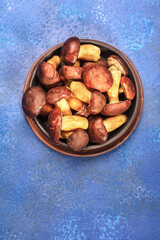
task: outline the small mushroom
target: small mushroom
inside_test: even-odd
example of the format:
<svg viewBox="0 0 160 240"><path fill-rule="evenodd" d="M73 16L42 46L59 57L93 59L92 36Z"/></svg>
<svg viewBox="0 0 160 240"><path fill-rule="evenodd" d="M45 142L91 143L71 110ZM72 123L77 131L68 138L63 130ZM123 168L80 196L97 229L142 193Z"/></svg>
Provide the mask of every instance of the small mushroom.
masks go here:
<svg viewBox="0 0 160 240"><path fill-rule="evenodd" d="M133 100L135 96L136 90L135 92L135 87L131 79L125 76L124 75L121 79L120 84L121 82L121 86L124 91L126 98L130 100Z"/></svg>
<svg viewBox="0 0 160 240"><path fill-rule="evenodd" d="M112 68L111 72L113 79L113 84L111 88L107 90L108 100L109 98L109 104L106 104L106 105L102 111L101 113L104 115L109 116L114 116L122 113L128 110L128 109L131 105L131 101L130 100L126 100L121 102L119 100L119 88L121 76L121 71L113 69Z"/></svg>
<svg viewBox="0 0 160 240"><path fill-rule="evenodd" d="M82 73L83 69L81 67L71 66L63 65L59 71L59 74L62 81L73 79L82 79Z"/></svg>
<svg viewBox="0 0 160 240"><path fill-rule="evenodd" d="M90 142L95 143L102 144L106 142L108 138L108 133L103 123L103 119L101 117L95 116L90 116L89 119L89 124L88 131Z"/></svg>
<svg viewBox="0 0 160 240"><path fill-rule="evenodd" d="M57 69L61 62L61 58L57 55L54 55L52 58L47 61L48 63L52 64L55 69Z"/></svg>
<svg viewBox="0 0 160 240"><path fill-rule="evenodd" d="M48 119L49 133L51 138L54 143L59 143L59 139L62 126L62 118L61 109L57 106L55 107L54 107L52 111L49 115Z"/></svg>
<svg viewBox="0 0 160 240"><path fill-rule="evenodd" d="M63 98L69 98L71 96L71 92L67 87L61 86L60 87L56 87L51 89L47 92L47 103L52 104L54 104L59 101Z"/></svg>
<svg viewBox="0 0 160 240"><path fill-rule="evenodd" d="M89 124L88 131L90 142L95 143L102 144L106 142L107 142L108 137L108 133L113 131L115 130L124 124L127 120L127 116L123 114L119 115L113 117L110 117L104 120L101 117L97 116L90 116L88 120L89 120Z"/></svg>
<svg viewBox="0 0 160 240"><path fill-rule="evenodd" d="M55 106L52 111L49 115L48 119L49 133L51 138L54 143L58 143L59 142L59 138L63 136L61 136L61 131L73 131L80 128L83 129L87 129L88 127L88 119L84 118L84 117L72 115L68 116L62 116L62 112L60 108L57 106Z"/></svg>
<svg viewBox="0 0 160 240"><path fill-rule="evenodd" d="M45 106L46 102L46 95L45 91L40 87L38 86L34 86L29 88L28 88L23 95L22 102L23 111L24 111L26 115L30 118L33 118L39 115L44 106Z"/></svg>
<svg viewBox="0 0 160 240"><path fill-rule="evenodd" d="M81 59L87 61L98 61L100 59L101 49L98 47L92 44L84 44L80 46L79 55L78 54L78 59Z"/></svg>
<svg viewBox="0 0 160 240"><path fill-rule="evenodd" d="M118 115L128 110L131 105L131 101L129 100L124 100L126 101L122 101L118 103L106 104L106 105L102 111L100 112L104 115L109 116L113 116Z"/></svg>
<svg viewBox="0 0 160 240"><path fill-rule="evenodd" d="M86 108L86 107L80 110L79 111L78 115L82 115L87 117L91 114L95 115L96 114L100 113L103 109L104 108L106 103L106 99L104 95L98 91L94 91L93 93L87 89L85 85L81 82L76 81L72 81L70 88L72 92L75 96L75 97L81 101L89 104L88 108Z"/></svg>
<svg viewBox="0 0 160 240"><path fill-rule="evenodd" d="M98 91L94 91L91 96L90 102L87 110L88 110L89 113L94 115L100 113L104 108L106 104L106 98L103 94Z"/></svg>
<svg viewBox="0 0 160 240"><path fill-rule="evenodd" d="M76 152L79 152L87 146L89 142L89 137L86 131L82 129L78 129L74 131L75 132L70 135L69 136L67 140L67 144L69 148Z"/></svg>
<svg viewBox="0 0 160 240"><path fill-rule="evenodd" d="M44 61L40 63L37 70L36 74L38 78L40 83L44 89L48 90L56 86L57 86L60 81L60 78L55 68L50 63L46 62L45 63Z"/></svg>
<svg viewBox="0 0 160 240"><path fill-rule="evenodd" d="M113 82L112 76L109 70L105 69L103 69L105 68L96 64L89 66L84 69L83 76L83 80L85 84L88 88L99 90L100 92L104 92L108 90L112 86Z"/></svg>
<svg viewBox="0 0 160 240"><path fill-rule="evenodd" d="M108 57L107 62L109 67L112 66L118 67L116 68L121 71L122 75L128 75L128 69L125 63L119 56L115 55L112 55Z"/></svg>
<svg viewBox="0 0 160 240"><path fill-rule="evenodd" d="M67 39L63 45L61 49L61 53L60 54L63 61L68 65L73 65L76 61L77 60L80 48L80 42L79 38L75 37L70 37L72 38Z"/></svg>

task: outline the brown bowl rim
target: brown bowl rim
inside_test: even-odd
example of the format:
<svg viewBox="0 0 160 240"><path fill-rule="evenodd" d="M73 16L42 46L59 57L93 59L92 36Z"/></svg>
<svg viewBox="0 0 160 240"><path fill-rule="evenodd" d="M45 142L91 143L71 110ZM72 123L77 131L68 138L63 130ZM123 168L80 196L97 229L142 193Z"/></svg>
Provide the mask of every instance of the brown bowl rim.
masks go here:
<svg viewBox="0 0 160 240"><path fill-rule="evenodd" d="M114 52L125 59L130 65L135 75L139 90L139 103L137 106L136 112L135 109L130 120L130 124L126 126L128 128L122 130L126 130L121 132L116 136L120 135L120 137L119 138L115 140L115 144L111 143L111 146L110 146L106 149L92 153L86 154L88 153L83 152L83 155L81 152L79 153L74 152L69 149L68 148L69 152L65 152L64 150L57 148L61 145L54 144L41 130L36 123L34 119L30 119L25 115L28 122L32 130L39 139L45 144L49 147L58 152L62 153L66 155L77 157L90 157L100 155L110 151L116 148L124 142L132 133L135 129L141 117L142 112L143 108L144 96L142 83L140 77L136 68L130 59L123 53L118 49L109 44L99 41L91 39L80 39L81 43L90 43L103 46ZM62 46L64 42L62 42L52 47L46 51L35 61L30 70L25 81L23 92L24 93L29 86L32 75L34 72L36 68L41 61L42 58L50 52L54 51ZM86 150L87 152L87 147Z"/></svg>

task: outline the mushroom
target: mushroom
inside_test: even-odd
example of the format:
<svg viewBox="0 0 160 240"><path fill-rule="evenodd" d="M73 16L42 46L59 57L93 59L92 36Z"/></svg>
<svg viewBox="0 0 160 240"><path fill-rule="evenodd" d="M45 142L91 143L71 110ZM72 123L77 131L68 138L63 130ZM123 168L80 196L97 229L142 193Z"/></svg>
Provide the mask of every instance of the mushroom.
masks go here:
<svg viewBox="0 0 160 240"><path fill-rule="evenodd" d="M52 64L55 69L57 69L61 62L61 58L57 55L54 55L52 58L47 61L48 63Z"/></svg>
<svg viewBox="0 0 160 240"><path fill-rule="evenodd" d="M51 138L54 143L58 143L61 136L61 131L73 131L80 128L83 129L87 129L88 127L88 121L86 118L79 116L72 115L70 116L62 116L62 114L61 109L57 106L55 106L52 111L49 115L48 120L49 133Z"/></svg>
<svg viewBox="0 0 160 240"><path fill-rule="evenodd" d="M60 54L63 61L68 65L73 65L76 61L77 60L80 48L80 42L79 38L75 37L70 37L72 38L67 39L63 45L61 49L61 53Z"/></svg>
<svg viewBox="0 0 160 240"><path fill-rule="evenodd" d="M82 82L74 81L72 81L71 85L70 83L70 88L71 90L74 94L76 98L84 102L89 104L88 109L87 107L87 113L85 108L83 112L83 113L85 116L91 114L95 114L93 115L100 113L103 109L106 103L106 99L104 95L98 91L90 92ZM88 113L90 114L87 114Z"/></svg>
<svg viewBox="0 0 160 240"><path fill-rule="evenodd" d="M63 65L59 71L59 74L62 81L73 79L81 79L82 77L82 73L83 69L81 67L71 66Z"/></svg>
<svg viewBox="0 0 160 240"><path fill-rule="evenodd" d="M127 99L132 100L134 99L136 91L135 92L135 87L131 79L125 76L124 75L121 79L120 84L121 82L121 87L123 90Z"/></svg>
<svg viewBox="0 0 160 240"><path fill-rule="evenodd" d="M71 92L68 88L64 86L59 86L61 87L57 87L50 89L47 93L47 103L52 104L54 104L59 101L63 98L69 98L71 96Z"/></svg>
<svg viewBox="0 0 160 240"><path fill-rule="evenodd" d="M90 114L94 115L100 113L104 108L106 104L106 98L103 94L98 91L94 91L91 96L90 102L87 110Z"/></svg>
<svg viewBox="0 0 160 240"><path fill-rule="evenodd" d="M113 131L115 130L124 124L127 120L127 116L123 114L119 115L113 117L110 117L104 120L101 117L97 116L90 116L89 119L89 124L88 131L90 142L95 143L102 144L106 142L108 138L108 133Z"/></svg>
<svg viewBox="0 0 160 240"><path fill-rule="evenodd" d="M79 55L78 54L78 59L81 59L87 61L98 61L100 59L101 49L98 47L92 44L84 44L80 46Z"/></svg>
<svg viewBox="0 0 160 240"><path fill-rule="evenodd" d="M38 78L40 83L44 89L48 90L56 86L57 86L60 81L60 78L56 70L53 66L53 65L47 62L44 62L44 61L40 63L37 70L36 74Z"/></svg>
<svg viewBox="0 0 160 240"><path fill-rule="evenodd" d="M90 116L88 120L89 122L88 132L89 136L90 142L95 143L102 144L106 142L108 138L108 133L103 123L103 119L101 117L95 116Z"/></svg>
<svg viewBox="0 0 160 240"><path fill-rule="evenodd" d="M89 137L86 131L82 129L78 129L76 130L71 134L69 136L67 140L67 144L69 148L76 152L79 152L87 146L89 142Z"/></svg>
<svg viewBox="0 0 160 240"><path fill-rule="evenodd" d="M89 66L84 69L83 76L83 80L85 84L88 88L99 90L100 92L104 92L111 88L113 81L112 76L109 70L104 68L105 67L100 66L96 64Z"/></svg>
<svg viewBox="0 0 160 240"><path fill-rule="evenodd" d="M33 118L39 115L41 111L44 107L46 104L46 93L41 87L37 86L33 86L33 87L28 88L23 95L22 102L23 111L24 111L26 115L30 118Z"/></svg>
<svg viewBox="0 0 160 240"><path fill-rule="evenodd" d="M57 106L56 106L49 115L48 120L49 133L51 138L53 142L58 144L59 143L59 139L62 126L62 118L61 109Z"/></svg>
<svg viewBox="0 0 160 240"><path fill-rule="evenodd" d="M109 98L109 104L106 104L106 105L102 111L101 113L104 115L109 116L114 116L122 113L128 110L128 109L131 105L131 100L119 101L119 88L121 77L121 71L112 69L111 71L110 69L113 79L113 84L111 88L107 90L108 100Z"/></svg>
<svg viewBox="0 0 160 240"><path fill-rule="evenodd" d="M128 75L128 69L125 63L124 62L119 56L115 55L112 55L107 58L107 62L109 67L112 66L118 67L116 68L121 71L122 75Z"/></svg>

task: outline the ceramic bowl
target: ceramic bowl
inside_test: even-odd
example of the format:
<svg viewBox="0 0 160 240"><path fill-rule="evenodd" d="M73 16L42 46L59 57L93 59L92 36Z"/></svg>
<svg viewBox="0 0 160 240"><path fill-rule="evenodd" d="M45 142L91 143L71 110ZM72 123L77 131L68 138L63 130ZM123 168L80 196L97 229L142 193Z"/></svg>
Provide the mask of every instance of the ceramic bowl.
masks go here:
<svg viewBox="0 0 160 240"><path fill-rule="evenodd" d="M122 58L126 64L129 70L129 76L134 83L136 90L136 95L133 101L131 106L127 112L125 112L128 118L127 122L122 126L116 130L109 134L108 141L104 144L100 145L96 144L89 144L83 151L79 152L75 152L69 149L66 144L65 140L60 140L59 144L54 144L50 138L47 128L47 124L45 119L39 116L33 119L30 119L26 116L28 122L30 126L33 131L41 141L54 150L62 153L68 155L82 157L88 157L96 155L99 155L112 150L117 147L125 141L131 134L136 127L140 119L142 111L143 105L143 89L141 81L138 73L134 65L128 57L119 50L112 46L108 44L99 41L87 39L80 39L81 44L89 43L98 46L101 50L101 55L102 59L106 59L110 54L115 54ZM54 55L60 55L60 50L63 44L63 42L51 48L41 55L36 61L31 68L26 79L24 87L24 93L28 87L34 86L38 85L38 80L36 76L36 72L38 65L41 61L46 61Z"/></svg>

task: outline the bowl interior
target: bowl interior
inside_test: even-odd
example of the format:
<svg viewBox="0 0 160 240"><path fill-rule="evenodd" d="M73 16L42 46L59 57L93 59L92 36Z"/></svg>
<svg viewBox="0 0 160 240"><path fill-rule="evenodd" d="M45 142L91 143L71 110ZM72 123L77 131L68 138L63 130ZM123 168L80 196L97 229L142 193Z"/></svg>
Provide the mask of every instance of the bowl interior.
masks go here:
<svg viewBox="0 0 160 240"><path fill-rule="evenodd" d="M140 118L142 110L143 104L143 90L140 78L136 69L132 62L121 52L117 49L105 43L93 40L83 39L80 44L90 43L98 46L101 50L101 59L107 59L108 56L115 54L119 56L123 59L127 66L129 71L129 77L134 83L136 90L136 95L132 103L130 108L125 113L128 118L127 122L122 126L116 130L109 134L108 141L104 144L101 145L89 143L89 144L82 152L78 153L74 152L68 148L65 140L61 139L58 145L52 142L48 133L47 120L46 118L39 116L34 119L30 119L27 117L28 122L32 129L39 138L47 145L55 150L63 153L68 155L79 156L89 156L98 155L111 150L119 145L126 140L135 128ZM30 71L29 75L27 77L25 85L24 91L29 87L39 85L38 80L36 76L36 72L38 65L41 61L46 61L54 55L60 55L60 49L63 43L61 43L45 52L35 63ZM122 94L119 100L124 100L124 95ZM103 116L104 120L107 117Z"/></svg>

